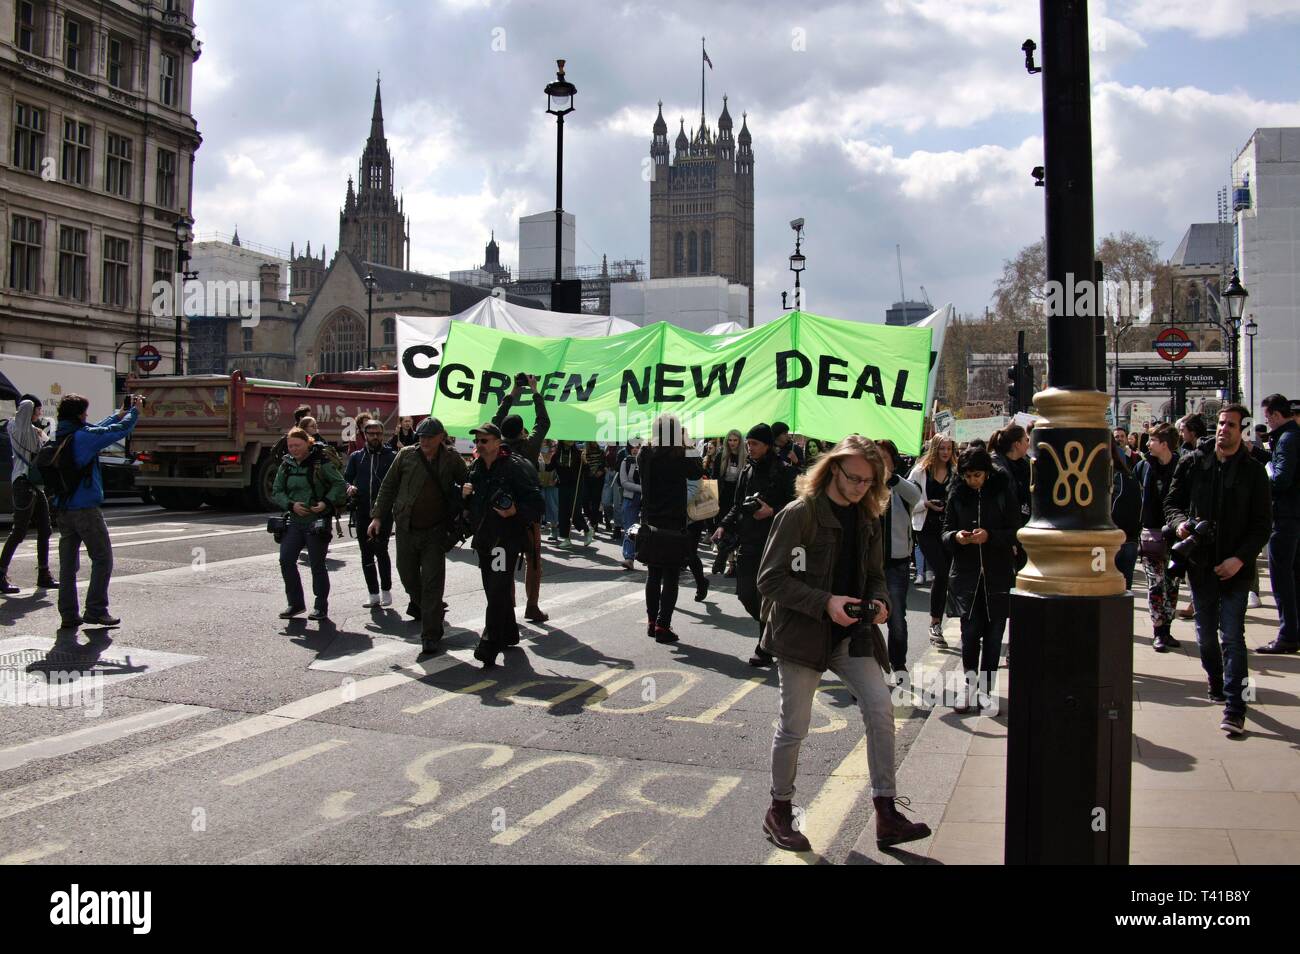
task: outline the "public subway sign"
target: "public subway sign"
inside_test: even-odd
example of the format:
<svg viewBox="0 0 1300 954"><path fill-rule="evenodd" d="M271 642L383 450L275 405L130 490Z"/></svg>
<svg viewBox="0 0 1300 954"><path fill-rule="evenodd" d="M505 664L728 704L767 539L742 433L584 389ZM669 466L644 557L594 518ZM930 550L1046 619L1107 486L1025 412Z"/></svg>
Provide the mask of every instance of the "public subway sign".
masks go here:
<svg viewBox="0 0 1300 954"><path fill-rule="evenodd" d="M634 436L649 437L654 416L665 411L677 414L693 437L716 436L760 422L786 421L793 432L832 441L852 433L893 440L905 455L920 452L931 342L931 330L863 324L794 312L747 332L718 337L692 332L663 322L613 336L580 338L527 336L453 321L438 366L403 363L401 373L437 377L431 411L454 434L461 435L493 415L519 372L535 374L551 418L552 438L622 442ZM519 411L531 425L531 394L526 391Z"/></svg>
<svg viewBox="0 0 1300 954"><path fill-rule="evenodd" d="M1119 387L1123 390L1148 391L1167 391L1174 387L1183 387L1189 390L1208 391L1229 389L1229 369L1221 367L1167 367L1120 367L1119 372Z"/></svg>

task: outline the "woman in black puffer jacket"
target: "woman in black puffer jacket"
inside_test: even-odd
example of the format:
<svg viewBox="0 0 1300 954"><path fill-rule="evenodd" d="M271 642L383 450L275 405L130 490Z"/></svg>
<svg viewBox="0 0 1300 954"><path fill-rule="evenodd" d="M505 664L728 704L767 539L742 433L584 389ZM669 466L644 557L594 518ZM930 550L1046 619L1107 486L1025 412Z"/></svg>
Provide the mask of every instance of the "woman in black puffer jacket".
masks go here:
<svg viewBox="0 0 1300 954"><path fill-rule="evenodd" d="M969 687L969 697L954 708L965 713L980 694L989 698L985 708L990 708L1009 608L1009 591L1014 584L1015 570L1013 547L1020 523L1015 494L1005 473L995 468L987 451L973 447L962 454L959 464L960 480L955 484L945 508L942 540L953 556L949 577L949 595L960 611L963 666Z"/></svg>
<svg viewBox="0 0 1300 954"><path fill-rule="evenodd" d="M657 535L660 543L670 539L681 541L680 547L650 545L649 539L638 540L637 559L647 565L646 601L648 621L647 634L659 643L676 643L679 637L671 630L671 620L678 596L678 577L689 556L687 546L694 547L694 536L687 536L687 480L702 478L702 464L698 451L687 446L687 440L680 421L673 415L665 413L655 418L653 444L642 448L637 457L642 497L640 521L641 534Z"/></svg>

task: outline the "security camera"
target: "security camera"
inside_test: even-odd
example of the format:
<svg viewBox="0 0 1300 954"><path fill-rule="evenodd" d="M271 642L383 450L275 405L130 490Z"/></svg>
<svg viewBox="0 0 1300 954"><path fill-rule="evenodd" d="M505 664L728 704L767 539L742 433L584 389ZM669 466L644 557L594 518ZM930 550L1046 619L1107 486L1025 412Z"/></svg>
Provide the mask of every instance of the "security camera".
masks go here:
<svg viewBox="0 0 1300 954"><path fill-rule="evenodd" d="M791 221L790 224L791 228L796 231L800 231L804 227L805 221L803 218L798 218Z"/></svg>

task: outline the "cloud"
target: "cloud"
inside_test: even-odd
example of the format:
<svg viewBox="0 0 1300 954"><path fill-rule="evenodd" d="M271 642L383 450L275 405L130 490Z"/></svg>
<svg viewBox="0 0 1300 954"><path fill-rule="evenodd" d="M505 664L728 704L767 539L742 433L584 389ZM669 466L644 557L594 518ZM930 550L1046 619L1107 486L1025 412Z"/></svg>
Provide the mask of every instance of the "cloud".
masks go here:
<svg viewBox="0 0 1300 954"><path fill-rule="evenodd" d="M1131 0L1123 6L1123 17L1138 29L1186 31L1202 39L1211 39L1243 35L1261 20L1300 21L1300 0L1202 0L1192 8L1180 0Z"/></svg>

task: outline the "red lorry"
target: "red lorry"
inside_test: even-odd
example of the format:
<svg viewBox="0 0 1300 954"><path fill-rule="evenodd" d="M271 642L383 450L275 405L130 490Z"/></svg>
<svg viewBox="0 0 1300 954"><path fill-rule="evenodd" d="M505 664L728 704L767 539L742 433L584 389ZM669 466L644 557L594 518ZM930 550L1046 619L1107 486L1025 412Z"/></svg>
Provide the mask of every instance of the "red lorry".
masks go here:
<svg viewBox="0 0 1300 954"><path fill-rule="evenodd" d="M397 371L361 371L314 374L306 385L247 378L238 370L226 375L157 376L128 379L128 391L145 395L141 416L132 436L131 448L141 462L135 484L149 488L156 502L168 509L197 509L204 501L215 506L242 506L259 510L275 510L269 495L280 460L274 458L272 450L293 424L293 411L300 405L309 405L318 424L321 439L344 451L355 448L355 418L363 411L382 421L390 435L397 425Z"/></svg>

